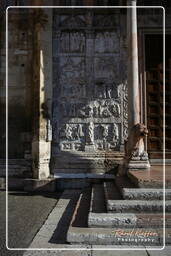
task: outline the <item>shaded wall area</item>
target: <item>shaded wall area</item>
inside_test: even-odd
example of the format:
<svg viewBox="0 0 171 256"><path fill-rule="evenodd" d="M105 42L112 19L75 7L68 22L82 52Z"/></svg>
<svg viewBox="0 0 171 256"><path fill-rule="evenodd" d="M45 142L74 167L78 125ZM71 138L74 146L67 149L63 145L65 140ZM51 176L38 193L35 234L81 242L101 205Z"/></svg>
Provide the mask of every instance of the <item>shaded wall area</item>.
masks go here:
<svg viewBox="0 0 171 256"><path fill-rule="evenodd" d="M13 159L24 158L25 154L30 152L31 131L31 81L32 67L31 63L32 57L32 34L31 29L29 25L29 21L30 15L28 10L23 10L20 12L16 9L11 9L9 12L8 45L9 52L8 50L8 129L9 137L8 135L9 148L8 152L9 156L9 159ZM4 40L1 40L1 54L0 56L2 65L0 70L1 74L0 95L1 117L0 124L0 158L5 158L5 107L6 99L5 95L6 91L5 85L5 21L4 19L1 32L1 36Z"/></svg>

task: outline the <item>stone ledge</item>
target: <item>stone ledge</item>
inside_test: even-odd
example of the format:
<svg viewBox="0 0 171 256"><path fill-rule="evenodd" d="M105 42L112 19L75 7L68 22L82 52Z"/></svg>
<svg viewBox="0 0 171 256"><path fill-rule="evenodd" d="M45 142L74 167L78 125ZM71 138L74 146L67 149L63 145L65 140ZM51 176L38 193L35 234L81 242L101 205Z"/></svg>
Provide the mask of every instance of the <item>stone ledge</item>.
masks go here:
<svg viewBox="0 0 171 256"><path fill-rule="evenodd" d="M163 210L163 201L159 201L153 200L149 201L137 200L133 200L129 201L125 200L107 200L107 208L109 212L128 212L133 213L142 212L162 212ZM170 212L171 210L171 200L167 200L165 206L166 212Z"/></svg>
<svg viewBox="0 0 171 256"><path fill-rule="evenodd" d="M122 191L123 198L129 200L152 200L156 199L159 200L163 200L164 189L146 188L123 188ZM167 189L166 188L165 193L166 200L171 200L171 189Z"/></svg>
<svg viewBox="0 0 171 256"><path fill-rule="evenodd" d="M117 227L133 227L136 225L137 219L136 215L135 214L127 213L115 213L89 213L88 220L88 226L91 227L110 227L108 228Z"/></svg>
<svg viewBox="0 0 171 256"><path fill-rule="evenodd" d="M72 244L80 244L107 245L138 245L136 246L144 245L150 245L152 246L157 245L161 245L162 243L162 231L163 230L159 231L156 229L149 229L145 228L133 230L129 229L107 228L84 228L70 227L67 234L67 242L68 242ZM145 234L149 233L150 231L151 235L146 236L142 237L142 233ZM124 237L121 233L125 233ZM167 237L166 240L167 242Z"/></svg>
<svg viewBox="0 0 171 256"><path fill-rule="evenodd" d="M89 178L94 179L114 179L115 177L115 175L114 174L100 173L54 173L54 178L63 179L71 179L69 178L76 179L91 179Z"/></svg>

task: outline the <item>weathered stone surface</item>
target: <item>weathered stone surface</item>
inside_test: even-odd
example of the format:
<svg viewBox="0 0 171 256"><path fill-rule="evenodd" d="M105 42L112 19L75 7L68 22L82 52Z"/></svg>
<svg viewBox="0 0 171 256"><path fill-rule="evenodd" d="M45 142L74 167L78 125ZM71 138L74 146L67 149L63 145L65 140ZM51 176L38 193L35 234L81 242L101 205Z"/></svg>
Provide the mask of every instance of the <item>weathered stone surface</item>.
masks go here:
<svg viewBox="0 0 171 256"><path fill-rule="evenodd" d="M40 255L47 256L69 256L67 255L74 256L91 256L91 247L89 246L68 245L60 244L55 246L53 245L52 244L52 248L48 248L49 250L30 251L26 251L24 254L24 256L42 256Z"/></svg>
<svg viewBox="0 0 171 256"><path fill-rule="evenodd" d="M154 229L132 229L134 230L128 229L120 229L112 228L114 229L108 228L80 228L70 227L67 234L67 241L73 243L83 244L110 245L126 245L124 244L131 245L160 245L160 234Z"/></svg>
<svg viewBox="0 0 171 256"><path fill-rule="evenodd" d="M127 213L120 214L110 213L89 213L88 220L88 226L91 227L110 227L108 228L117 227L132 227L136 225L137 219L136 215L135 214Z"/></svg>
<svg viewBox="0 0 171 256"><path fill-rule="evenodd" d="M162 250L148 250L148 246L147 249L148 255L153 256L170 256L171 250L171 246L167 246Z"/></svg>
<svg viewBox="0 0 171 256"><path fill-rule="evenodd" d="M142 250L136 250L137 247L134 247L133 245L131 246L118 246L120 245L115 246L109 245L111 246L106 246L102 247L101 246L102 250L96 250L100 248L100 246L93 246L92 249L92 256L103 256L105 254L107 256L138 256L136 255L143 256L147 256L147 251L146 253L145 247L141 246L140 246L137 248L142 248Z"/></svg>
<svg viewBox="0 0 171 256"><path fill-rule="evenodd" d="M164 190L163 189L147 188L137 188L139 189L133 188L123 188L122 190L122 194L124 199L133 200L131 199L140 200L156 200L163 200L164 192ZM165 192L165 196L166 200L170 200L171 198L171 189L166 189Z"/></svg>
<svg viewBox="0 0 171 256"><path fill-rule="evenodd" d="M108 211L117 212L130 212L134 213L139 212L157 212L155 211L162 212L163 210L163 202L161 201L151 201L133 200L129 201L125 200L108 200L107 203L107 207ZM170 212L171 210L171 201L166 201L166 212Z"/></svg>
<svg viewBox="0 0 171 256"><path fill-rule="evenodd" d="M66 233L71 220L72 216L76 203L76 201L80 192L79 190L68 190L64 191L55 207L49 215L47 219L44 224L36 235L32 242L30 246L30 248L52 248L56 247L57 244L65 243L66 241Z"/></svg>
<svg viewBox="0 0 171 256"><path fill-rule="evenodd" d="M127 135L127 117L124 113L127 108L127 90L126 79L122 79L126 76L126 64L122 71L122 78L120 71L121 67L120 62L125 63L126 59L126 48L119 42L124 41L124 33L117 33L117 30L106 29L109 26L115 28L113 20L119 25L119 15L113 10L115 14L107 15L105 14L101 17L94 13L87 18L87 14L81 13L79 17L75 14L67 18L64 14L54 11L53 46L53 69L60 71L55 73L53 79L54 88L53 103L53 116L52 120L53 132L53 136L52 157L54 161L52 169L59 172L63 169L67 172L75 169L79 169L85 172L104 172L108 170L109 166L106 160L113 161L102 155L94 158L92 154L108 152L119 152L124 140ZM72 26L81 27L85 29L75 31ZM105 18L105 24L102 23ZM119 48L123 49L120 52Z"/></svg>

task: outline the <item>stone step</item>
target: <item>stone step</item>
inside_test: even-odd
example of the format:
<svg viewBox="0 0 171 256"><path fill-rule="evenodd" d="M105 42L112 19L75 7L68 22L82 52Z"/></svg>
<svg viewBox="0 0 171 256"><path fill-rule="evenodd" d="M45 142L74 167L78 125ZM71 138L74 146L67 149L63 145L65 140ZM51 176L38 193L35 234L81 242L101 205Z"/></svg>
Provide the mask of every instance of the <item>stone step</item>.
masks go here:
<svg viewBox="0 0 171 256"><path fill-rule="evenodd" d="M123 188L122 191L123 198L127 200L163 200L163 189L147 188ZM166 189L165 192L165 199L167 200L171 200L171 189Z"/></svg>
<svg viewBox="0 0 171 256"><path fill-rule="evenodd" d="M143 214L123 213L89 213L89 219L88 226L90 227L94 227L113 228L111 227L123 228L123 227L128 228L137 227L135 228L156 227L161 227L162 229L164 219L163 214L154 214L156 213L148 214ZM166 214L165 218L166 222L165 221L166 227L167 227L171 228L171 214Z"/></svg>
<svg viewBox="0 0 171 256"><path fill-rule="evenodd" d="M91 213L93 212L89 213L88 226L91 227L103 227L107 228L118 227L132 227L136 225L137 219L135 214L127 213L129 214L121 213Z"/></svg>
<svg viewBox="0 0 171 256"><path fill-rule="evenodd" d="M67 234L67 242L71 243L72 244L77 244L110 245L126 245L143 246L141 245L149 246L162 245L163 241L163 229L144 228L138 229L129 229L123 228L125 229L111 228L82 228L70 227ZM171 229L167 229L166 232L166 243L169 244L171 243Z"/></svg>
<svg viewBox="0 0 171 256"><path fill-rule="evenodd" d="M107 208L108 212L113 212L117 213L121 212L125 213L137 213L152 212L150 213L158 212L162 212L163 210L163 201L159 201L153 200L149 201L139 200L107 200ZM167 200L169 201L166 201L166 212L170 212L171 210L171 200Z"/></svg>
<svg viewBox="0 0 171 256"><path fill-rule="evenodd" d="M106 209L105 201L104 190L103 183L99 183L101 184L93 184L92 188L91 199L90 209L90 213L106 213L107 210Z"/></svg>

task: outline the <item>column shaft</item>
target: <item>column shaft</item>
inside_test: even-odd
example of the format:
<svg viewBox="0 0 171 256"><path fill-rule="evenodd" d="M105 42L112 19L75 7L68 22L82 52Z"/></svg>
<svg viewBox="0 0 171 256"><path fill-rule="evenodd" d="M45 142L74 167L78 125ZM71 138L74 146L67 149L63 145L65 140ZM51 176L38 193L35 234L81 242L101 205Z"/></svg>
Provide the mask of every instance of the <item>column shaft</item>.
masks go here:
<svg viewBox="0 0 171 256"><path fill-rule="evenodd" d="M137 34L137 17L136 4L136 0L128 0L127 3L128 6L131 6L131 8L128 8L127 19L127 33L128 39L127 37L128 43L128 99L128 115L129 119L128 121L129 131L135 124L140 123L140 101L139 84L138 63L138 55Z"/></svg>

